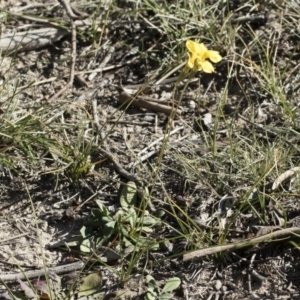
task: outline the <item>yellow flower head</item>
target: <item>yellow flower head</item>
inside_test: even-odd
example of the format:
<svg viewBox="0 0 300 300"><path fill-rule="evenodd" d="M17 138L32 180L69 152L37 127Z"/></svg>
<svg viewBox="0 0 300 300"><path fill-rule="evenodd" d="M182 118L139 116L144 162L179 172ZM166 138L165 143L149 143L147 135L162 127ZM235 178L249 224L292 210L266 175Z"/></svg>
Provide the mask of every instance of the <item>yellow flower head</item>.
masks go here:
<svg viewBox="0 0 300 300"><path fill-rule="evenodd" d="M216 63L222 60L222 58L217 51L208 50L204 45L203 43L194 42L190 40L187 40L186 45L187 48L189 52L188 53L189 58L186 65L185 70L186 71L190 70L191 69L195 71L200 71L202 70L207 73L211 73L214 72L214 68L210 61L211 61L215 63ZM208 59L210 60L209 62Z"/></svg>

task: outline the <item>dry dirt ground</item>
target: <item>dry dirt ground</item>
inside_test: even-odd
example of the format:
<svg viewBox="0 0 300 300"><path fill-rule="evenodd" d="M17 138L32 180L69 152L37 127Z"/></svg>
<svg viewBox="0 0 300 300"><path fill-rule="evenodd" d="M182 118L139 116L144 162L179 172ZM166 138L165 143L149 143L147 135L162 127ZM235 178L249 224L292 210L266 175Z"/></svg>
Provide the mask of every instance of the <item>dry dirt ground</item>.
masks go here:
<svg viewBox="0 0 300 300"><path fill-rule="evenodd" d="M147 211L157 216L164 210L163 224L152 233L151 237L160 241L165 240L157 251L145 251L131 270L129 253L107 265L98 263L84 269L82 277L92 270L101 270L104 279L102 289L108 294L122 289L134 291L133 299L143 299L146 290L145 275L150 274L161 284L171 277L178 276L182 283L174 293L174 299L300 299L300 270L298 240L289 238L183 262L182 253L195 249L200 232L210 236L210 244L229 243L255 237L261 227L282 228L296 226L300 208L298 179L291 180L279 190L271 189L277 175L294 167L299 163L299 85L300 33L297 1L287 1L290 6L281 6L278 0L259 8L256 1L223 1L215 11L227 26L240 27L238 34L243 37L229 45L221 38L210 45L225 58L216 67L215 74L197 74L187 87L180 106L181 115L174 118L171 133L159 168L154 172L168 121L168 115L158 108L150 109L137 106L126 107L119 102L122 89L137 90L144 87L141 95L153 98L170 108L173 88L179 73L175 72L158 84L151 84L164 76L167 72L186 59L183 39L177 41L163 28L161 15L168 12L167 3L161 2L161 13L154 8L133 12L136 3L129 1L106 2L108 1L73 2L75 7L86 13L81 19L93 18L92 25L78 27L74 84L61 96L50 98L68 83L72 45L70 30L58 41L37 49L3 52L0 73L2 86L1 99L1 176L0 275L17 273L22 269L42 268L85 258L76 248L50 247L63 239L80 235L79 231L87 220L96 200L100 200L111 211L118 209L120 184L129 180L128 174L148 184L152 197ZM51 27L23 16L42 17L53 22L68 20L65 10L57 1L17 1L11 0L0 3L1 37L11 33ZM241 211L224 236L220 234L215 213L221 199L233 199L233 211ZM260 72L260 63L266 56L284 75ZM168 19L173 30L181 31L186 25L181 18ZM104 139L107 148L122 168L121 172L106 153L98 149ZM281 90L288 104L281 101L277 78L282 82ZM131 275L125 283L121 279L121 270ZM184 84L180 83L174 97L178 100ZM188 34L197 39L197 27L193 27ZM267 147L272 149L273 157L266 156L264 152ZM180 219L187 223L193 220L184 232ZM239 199L249 199L246 206L239 206ZM104 245L115 250L114 240ZM258 165L269 165L271 169L259 169ZM11 281L10 288L19 289L18 285ZM281 152L286 153L286 160L281 162ZM84 167L90 160L94 168ZM262 221L253 211L264 216ZM223 29L222 24L217 24L220 33ZM270 53L263 52L268 45Z"/></svg>

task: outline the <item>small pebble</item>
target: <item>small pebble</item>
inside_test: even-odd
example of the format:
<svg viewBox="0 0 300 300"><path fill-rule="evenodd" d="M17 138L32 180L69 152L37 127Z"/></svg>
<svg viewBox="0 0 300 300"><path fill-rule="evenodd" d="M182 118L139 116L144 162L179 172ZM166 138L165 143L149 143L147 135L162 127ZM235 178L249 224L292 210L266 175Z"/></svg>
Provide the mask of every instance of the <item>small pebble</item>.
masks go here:
<svg viewBox="0 0 300 300"><path fill-rule="evenodd" d="M95 72L91 73L88 77L88 80L91 81L97 76L97 72Z"/></svg>
<svg viewBox="0 0 300 300"><path fill-rule="evenodd" d="M212 115L209 113L208 113L204 114L204 115L203 119L202 119L205 125L207 126L211 124L212 122Z"/></svg>
<svg viewBox="0 0 300 300"><path fill-rule="evenodd" d="M214 286L214 287L217 291L221 289L222 286L222 282L220 280L216 280Z"/></svg>
<svg viewBox="0 0 300 300"><path fill-rule="evenodd" d="M196 104L195 101L191 100L189 102L189 108L194 109L196 108Z"/></svg>

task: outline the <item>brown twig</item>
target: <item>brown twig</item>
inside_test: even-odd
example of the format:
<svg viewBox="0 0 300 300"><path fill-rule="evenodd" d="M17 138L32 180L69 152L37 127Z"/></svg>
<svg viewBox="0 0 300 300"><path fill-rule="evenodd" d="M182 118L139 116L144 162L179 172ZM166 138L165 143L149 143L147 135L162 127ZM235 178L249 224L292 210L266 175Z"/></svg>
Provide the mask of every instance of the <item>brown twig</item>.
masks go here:
<svg viewBox="0 0 300 300"><path fill-rule="evenodd" d="M82 17L82 18L86 17L90 17L88 16L90 15L80 10L74 6L72 5L70 5L72 10L76 15L77 13L77 17Z"/></svg>
<svg viewBox="0 0 300 300"><path fill-rule="evenodd" d="M66 12L68 16L71 20L77 19L78 17L73 11L71 6L67 1L63 0L58 0L58 2L62 5Z"/></svg>
<svg viewBox="0 0 300 300"><path fill-rule="evenodd" d="M144 96L139 96L135 98L134 98L132 102L132 105L137 106L141 108L145 108L152 111L157 112L161 112L169 116L175 108L173 107L157 103L156 102L157 100L150 97ZM133 97L124 91L122 91L119 95L119 102L121 103L125 103L131 99ZM177 108L176 112L177 116L181 114L181 110ZM151 101L154 100L155 102Z"/></svg>
<svg viewBox="0 0 300 300"><path fill-rule="evenodd" d="M140 180L129 172L125 170L113 155L109 151L102 148L102 147L98 147L99 151L103 154L113 163L115 168L119 175L125 178L129 181L133 181L134 182L139 186L143 185L142 184L141 180Z"/></svg>
<svg viewBox="0 0 300 300"><path fill-rule="evenodd" d="M39 270L34 270L17 273L0 275L0 281L4 281L5 282L10 281L14 281L18 278L22 280L27 279L37 278L38 277L45 276L46 273L52 272L56 274L61 274L70 272L81 269L84 265L83 261L78 261L73 263L65 265L61 265L53 267L43 269Z"/></svg>
<svg viewBox="0 0 300 300"><path fill-rule="evenodd" d="M186 261L205 256L215 254L221 252L227 251L231 251L239 249L256 244L263 242L265 242L272 239L280 238L288 236L294 233L300 232L300 228L298 227L290 227L292 228L283 229L261 236L251 239L244 241L228 244L227 245L215 246L202 249L190 252L183 255L183 261Z"/></svg>

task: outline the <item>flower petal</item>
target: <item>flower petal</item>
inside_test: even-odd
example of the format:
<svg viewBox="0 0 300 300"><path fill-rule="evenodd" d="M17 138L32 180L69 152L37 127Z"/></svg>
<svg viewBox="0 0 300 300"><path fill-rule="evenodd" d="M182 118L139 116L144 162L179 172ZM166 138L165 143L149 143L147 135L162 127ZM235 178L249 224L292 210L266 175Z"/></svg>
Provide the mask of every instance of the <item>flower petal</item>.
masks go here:
<svg viewBox="0 0 300 300"><path fill-rule="evenodd" d="M191 53L195 53L196 52L195 49L195 42L191 41L192 40L187 40L186 42L186 46L189 52L190 51Z"/></svg>
<svg viewBox="0 0 300 300"><path fill-rule="evenodd" d="M190 69L194 70L195 71L200 71L202 70L207 73L212 73L214 72L214 68L211 62L217 63L218 62L222 60L222 58L220 55L218 51L208 50L203 43L200 43L196 41L187 40L186 42L186 46L188 50L188 55L189 57L184 70L186 71Z"/></svg>
<svg viewBox="0 0 300 300"><path fill-rule="evenodd" d="M213 65L208 61L206 59L205 61L201 61L197 60L198 70L204 69L203 70L204 72L209 73L213 73L214 71ZM198 68L201 66L201 69Z"/></svg>
<svg viewBox="0 0 300 300"><path fill-rule="evenodd" d="M195 62L194 66L194 70L197 71L201 71L202 69L202 60L197 59Z"/></svg>
<svg viewBox="0 0 300 300"><path fill-rule="evenodd" d="M194 42L190 40L187 40L186 45L187 49L192 53L197 55L197 56L201 57L207 52L207 48L205 47L203 43Z"/></svg>
<svg viewBox="0 0 300 300"><path fill-rule="evenodd" d="M188 52L188 54L189 58L187 62L186 66L191 69L194 68L195 61L197 58L196 54L194 53L189 54Z"/></svg>
<svg viewBox="0 0 300 300"><path fill-rule="evenodd" d="M222 58L219 53L218 51L208 50L205 53L205 54L203 58L206 59L208 58L209 59L213 62L216 63L221 61L222 59Z"/></svg>

